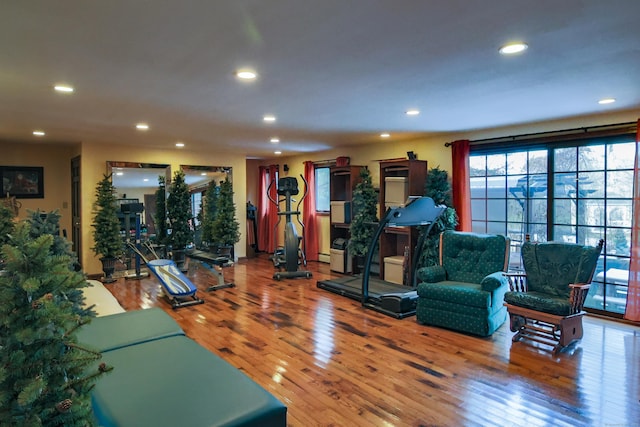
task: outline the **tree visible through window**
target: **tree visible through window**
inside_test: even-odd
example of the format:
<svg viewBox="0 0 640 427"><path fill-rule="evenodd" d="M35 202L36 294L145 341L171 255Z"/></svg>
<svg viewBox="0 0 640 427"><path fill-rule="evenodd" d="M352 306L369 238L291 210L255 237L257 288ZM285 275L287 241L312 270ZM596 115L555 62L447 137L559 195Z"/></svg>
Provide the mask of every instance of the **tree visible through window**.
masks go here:
<svg viewBox="0 0 640 427"><path fill-rule="evenodd" d="M316 189L315 187L316 195L316 212L330 212L330 167L315 167L315 179Z"/></svg>
<svg viewBox="0 0 640 427"><path fill-rule="evenodd" d="M606 242L585 306L606 312L625 313L630 252L633 184L633 164L635 153L635 143L629 135L612 137L533 146L518 149L506 148L501 152L493 148L489 151L474 150L470 157L470 170L472 225L474 231L507 235L512 241L510 265L512 269L520 269L520 246L528 233L532 240L547 241L554 240L595 246L601 238Z"/></svg>

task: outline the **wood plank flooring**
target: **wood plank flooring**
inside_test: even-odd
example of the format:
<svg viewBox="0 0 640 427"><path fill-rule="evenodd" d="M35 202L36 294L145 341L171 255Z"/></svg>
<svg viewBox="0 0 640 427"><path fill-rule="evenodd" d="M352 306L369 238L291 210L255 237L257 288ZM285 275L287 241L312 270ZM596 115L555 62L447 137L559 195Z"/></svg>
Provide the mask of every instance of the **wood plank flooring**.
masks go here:
<svg viewBox="0 0 640 427"><path fill-rule="evenodd" d="M589 316L584 319L585 337L571 351L555 356L543 346L512 342L508 321L490 338L480 338L438 328L418 325L414 317L398 320L361 307L359 303L316 287L316 281L341 275L330 272L327 264L309 263L314 278L273 281L273 264L263 255L224 269L225 278L238 287L208 293L203 290L216 282L213 274L192 260L188 275L199 288L205 304L173 310L163 298L160 284L153 276L142 280L123 280L106 286L126 310L159 306L172 315L191 338L237 367L287 405L289 426L640 426L640 327Z"/></svg>

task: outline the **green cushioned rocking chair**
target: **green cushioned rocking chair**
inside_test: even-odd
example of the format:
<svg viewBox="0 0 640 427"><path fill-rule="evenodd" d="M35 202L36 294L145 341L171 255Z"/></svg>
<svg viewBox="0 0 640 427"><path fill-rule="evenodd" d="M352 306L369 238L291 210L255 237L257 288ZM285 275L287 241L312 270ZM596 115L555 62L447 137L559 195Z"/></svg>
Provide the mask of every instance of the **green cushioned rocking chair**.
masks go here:
<svg viewBox="0 0 640 427"><path fill-rule="evenodd" d="M510 283L510 291L505 294L504 300L509 314L511 331L516 332L512 339L515 343L523 338L552 346L554 354L583 337L582 318L586 313L583 308L604 242L602 239L596 247L562 242L530 242L528 236L521 249L521 252L525 273L506 273Z"/></svg>

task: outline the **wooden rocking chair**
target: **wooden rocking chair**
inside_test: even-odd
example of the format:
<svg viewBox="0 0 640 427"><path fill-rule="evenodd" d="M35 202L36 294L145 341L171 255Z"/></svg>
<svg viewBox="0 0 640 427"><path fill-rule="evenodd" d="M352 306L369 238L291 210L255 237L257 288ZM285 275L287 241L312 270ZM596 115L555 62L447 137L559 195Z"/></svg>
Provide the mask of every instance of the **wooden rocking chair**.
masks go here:
<svg viewBox="0 0 640 427"><path fill-rule="evenodd" d="M525 273L506 273L510 284L510 291L505 294L504 300L509 314L511 331L516 332L512 339L515 343L523 338L552 346L554 354L583 337L582 318L586 313L583 308L604 242L602 239L596 247L560 242L530 242L527 235L527 241L523 244L521 252Z"/></svg>

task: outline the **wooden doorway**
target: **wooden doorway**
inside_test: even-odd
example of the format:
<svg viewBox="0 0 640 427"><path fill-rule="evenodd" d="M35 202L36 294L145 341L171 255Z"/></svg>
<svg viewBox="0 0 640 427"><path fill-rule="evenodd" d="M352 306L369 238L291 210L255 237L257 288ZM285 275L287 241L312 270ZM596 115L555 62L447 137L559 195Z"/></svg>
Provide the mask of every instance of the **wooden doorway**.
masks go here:
<svg viewBox="0 0 640 427"><path fill-rule="evenodd" d="M81 202L81 190L80 186L81 172L81 157L78 156L71 159L71 201L72 223L72 249L78 259L78 262L82 268L82 241Z"/></svg>

